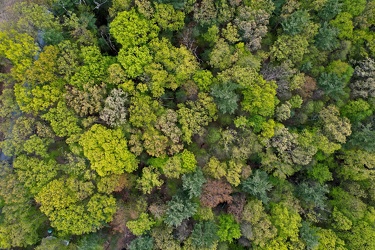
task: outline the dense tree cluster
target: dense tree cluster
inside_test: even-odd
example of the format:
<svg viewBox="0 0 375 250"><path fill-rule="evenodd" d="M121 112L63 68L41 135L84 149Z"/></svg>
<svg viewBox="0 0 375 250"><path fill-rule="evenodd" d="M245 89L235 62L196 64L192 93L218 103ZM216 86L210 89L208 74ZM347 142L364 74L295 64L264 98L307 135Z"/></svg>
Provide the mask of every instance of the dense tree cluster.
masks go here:
<svg viewBox="0 0 375 250"><path fill-rule="evenodd" d="M81 249L180 250L233 249L278 250L375 249L375 0L31 0L2 0L0 7L0 249Z"/></svg>

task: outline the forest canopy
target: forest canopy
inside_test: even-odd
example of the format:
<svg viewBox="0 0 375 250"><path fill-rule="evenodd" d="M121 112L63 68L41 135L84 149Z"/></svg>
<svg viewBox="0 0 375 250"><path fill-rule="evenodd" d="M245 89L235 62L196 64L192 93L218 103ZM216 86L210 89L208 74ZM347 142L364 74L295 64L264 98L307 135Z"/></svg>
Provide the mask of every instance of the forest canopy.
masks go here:
<svg viewBox="0 0 375 250"><path fill-rule="evenodd" d="M233 249L276 250L375 249L375 0L30 0L4 0L0 5L0 249L77 249L182 250Z"/></svg>

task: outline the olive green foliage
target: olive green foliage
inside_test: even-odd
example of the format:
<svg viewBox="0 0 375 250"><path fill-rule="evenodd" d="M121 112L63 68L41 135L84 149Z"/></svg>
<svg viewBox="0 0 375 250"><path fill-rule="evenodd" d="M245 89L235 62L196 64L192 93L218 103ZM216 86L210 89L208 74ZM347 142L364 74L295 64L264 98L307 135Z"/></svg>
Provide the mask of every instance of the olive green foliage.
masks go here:
<svg viewBox="0 0 375 250"><path fill-rule="evenodd" d="M65 0L2 0L0 7L0 249L140 249L193 250L234 249L277 250L375 249L375 155L375 33L375 0Z"/></svg>

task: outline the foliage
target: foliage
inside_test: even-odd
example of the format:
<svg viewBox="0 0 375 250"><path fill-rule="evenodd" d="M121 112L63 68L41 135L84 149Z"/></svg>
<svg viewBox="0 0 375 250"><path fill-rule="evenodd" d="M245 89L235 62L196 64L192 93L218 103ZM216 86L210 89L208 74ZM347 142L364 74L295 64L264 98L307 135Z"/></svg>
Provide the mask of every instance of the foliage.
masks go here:
<svg viewBox="0 0 375 250"><path fill-rule="evenodd" d="M211 221L206 221L204 222L200 222L196 224L195 225L191 235L192 239L192 244L197 248L209 248L213 246L215 242L219 239L217 235L217 232L218 228L216 224Z"/></svg>
<svg viewBox="0 0 375 250"><path fill-rule="evenodd" d="M192 202L188 200L183 197L178 196L174 196L171 201L168 202L167 216L164 221L167 225L172 226L177 226L181 224L184 219L187 219L194 215L197 210L197 204Z"/></svg>
<svg viewBox="0 0 375 250"><path fill-rule="evenodd" d="M135 239L130 243L129 248L131 250L145 250L152 249L154 244L154 242L153 238L146 236L142 236L144 237L139 237Z"/></svg>
<svg viewBox="0 0 375 250"><path fill-rule="evenodd" d="M87 132L83 134L78 143L83 147L84 155L91 161L91 168L97 172L101 177L110 174L120 174L124 172L133 172L137 167L137 161L134 155L127 150L127 142L124 138L120 129L115 130L107 129L101 125L95 124Z"/></svg>
<svg viewBox="0 0 375 250"><path fill-rule="evenodd" d="M155 223L149 216L149 215L145 213L141 213L138 219L133 221L129 221L125 224L134 235L139 236L150 230Z"/></svg>
<svg viewBox="0 0 375 250"><path fill-rule="evenodd" d="M273 185L269 182L269 178L266 172L260 170L256 170L253 175L243 182L242 183L242 189L246 192L254 196L259 199L264 203L268 203L269 199L267 195L267 191L269 191L272 189Z"/></svg>
<svg viewBox="0 0 375 250"><path fill-rule="evenodd" d="M183 185L183 189L188 192L188 195L191 200L194 197L200 197L201 193L202 186L206 181L206 180L203 175L203 172L199 169L197 169L196 172L195 172L191 174L186 174L182 176Z"/></svg>
<svg viewBox="0 0 375 250"><path fill-rule="evenodd" d="M220 241L227 241L230 243L234 240L232 239L237 239L241 237L240 224L236 223L233 217L233 216L227 214L219 216L219 222L217 234L219 238Z"/></svg>
<svg viewBox="0 0 375 250"><path fill-rule="evenodd" d="M38 0L32 1L2 0L0 7L0 249L9 249L182 249L268 249L374 249L375 197L374 171L375 165L375 125L373 112L375 108L375 2L363 0L182 0Z"/></svg>

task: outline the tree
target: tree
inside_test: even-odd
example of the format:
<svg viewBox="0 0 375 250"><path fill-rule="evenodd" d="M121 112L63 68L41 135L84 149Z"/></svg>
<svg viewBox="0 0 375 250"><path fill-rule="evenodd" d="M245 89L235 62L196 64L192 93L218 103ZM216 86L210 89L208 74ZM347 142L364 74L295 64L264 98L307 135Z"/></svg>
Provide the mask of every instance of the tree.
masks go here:
<svg viewBox="0 0 375 250"><path fill-rule="evenodd" d="M228 241L229 243L233 242L233 239L238 239L241 237L241 233L240 226L234 219L232 215L224 214L223 214L219 216L219 222L217 234L219 238L220 241Z"/></svg>
<svg viewBox="0 0 375 250"><path fill-rule="evenodd" d="M329 23L325 22L324 22L320 28L318 33L315 37L315 45L316 45L318 49L323 50L331 51L339 47L339 43L337 39L338 34L338 30L330 25Z"/></svg>
<svg viewBox="0 0 375 250"><path fill-rule="evenodd" d="M36 194L47 184L56 177L58 173L58 169L57 164L54 160L50 159L51 160L41 160L35 157L29 157L25 155L19 155L14 161L14 167L17 174L18 179L25 187L29 189L32 194Z"/></svg>
<svg viewBox="0 0 375 250"><path fill-rule="evenodd" d="M232 114L237 110L238 104L238 95L234 92L238 87L236 84L232 83L225 83L221 84L217 84L212 86L211 90L211 94L215 99L218 109L222 114Z"/></svg>
<svg viewBox="0 0 375 250"><path fill-rule="evenodd" d="M329 191L329 190L326 185L321 185L317 183L310 183L302 182L297 188L297 196L301 199L302 203L303 206L308 209L310 208L313 209L319 209L323 210L325 208L327 199L326 195Z"/></svg>
<svg viewBox="0 0 375 250"><path fill-rule="evenodd" d="M67 92L65 95L66 102L68 106L72 108L79 116L84 117L90 115L95 115L99 113L103 108L103 101L107 93L106 90L106 85L103 83L99 85L93 85L89 83L84 83L81 89L70 86L66 86Z"/></svg>
<svg viewBox="0 0 375 250"><path fill-rule="evenodd" d="M317 249L319 250L330 249L339 249L343 250L346 249L345 244L345 242L337 236L333 230L329 229L321 229L318 231L319 241L319 245Z"/></svg>
<svg viewBox="0 0 375 250"><path fill-rule="evenodd" d="M178 120L178 115L175 111L171 109L167 109L164 114L161 115L158 119L155 125L155 128L162 132L164 135L168 137L169 141L169 147L168 154L172 155L179 152L183 149L182 141L181 136L182 138L182 132L180 128L176 124Z"/></svg>
<svg viewBox="0 0 375 250"><path fill-rule="evenodd" d="M243 211L242 218L243 221L241 225L241 229L243 236L249 240L253 241L254 245L262 247L266 245L268 241L272 239L276 236L277 230L271 222L269 216L266 212L262 203L262 201L256 199L254 200L249 200L245 206Z"/></svg>
<svg viewBox="0 0 375 250"><path fill-rule="evenodd" d="M91 182L85 182L69 178L65 179L61 178L52 181L42 188L40 192L35 196L35 200L40 204L40 209L50 220L52 226L65 235L74 234L78 235L96 231L103 226L104 223L111 221L116 209L116 200L111 196L100 194L93 194L94 186Z"/></svg>
<svg viewBox="0 0 375 250"><path fill-rule="evenodd" d="M289 239L291 242L295 242L299 240L299 235L298 237L299 229L301 226L301 218L297 211L296 211L291 208L289 208L287 204L283 203L276 204L271 204L271 220L273 224L278 230L278 236L285 241Z"/></svg>
<svg viewBox="0 0 375 250"><path fill-rule="evenodd" d="M129 221L126 224L126 225L133 234L137 236L143 235L146 231L148 231L152 228L155 223L155 221L149 217L150 216L146 213L141 213L138 219L137 220Z"/></svg>
<svg viewBox="0 0 375 250"><path fill-rule="evenodd" d="M232 193L232 189L229 183L226 182L221 180L209 180L204 184L200 200L202 205L213 208L214 207L215 207L221 203L225 202L230 203L232 202L232 197L230 194Z"/></svg>
<svg viewBox="0 0 375 250"><path fill-rule="evenodd" d="M153 249L154 243L154 241L152 237L146 236L141 236L143 237L138 237L132 241L131 242L129 246L129 249L132 250L146 250Z"/></svg>
<svg viewBox="0 0 375 250"><path fill-rule="evenodd" d="M319 111L319 118L321 119L323 126L323 133L331 140L335 142L344 143L346 142L346 137L350 135L351 133L351 126L349 120L346 118L340 118L338 109L335 106L331 105Z"/></svg>
<svg viewBox="0 0 375 250"><path fill-rule="evenodd" d="M136 47L138 46L131 47L127 49L121 49L118 56L118 60L124 69L124 71L129 78L135 78L139 76L143 73L144 73L144 67L152 62L153 59L149 49L148 46L144 45Z"/></svg>
<svg viewBox="0 0 375 250"><path fill-rule="evenodd" d="M337 170L337 172L341 178L348 180L361 181L366 180L370 180L374 179L373 170L375 162L375 158L372 153L366 151L360 150L344 150L337 158L343 161L343 162Z"/></svg>
<svg viewBox="0 0 375 250"><path fill-rule="evenodd" d="M101 125L95 124L79 138L79 143L83 148L84 155L90 160L91 168L97 172L101 176L105 176L111 174L121 174L125 171L129 173L137 169L138 162L135 156L127 150L127 143L120 129L112 130L108 129Z"/></svg>
<svg viewBox="0 0 375 250"><path fill-rule="evenodd" d="M189 198L191 199L195 197L200 197L201 193L202 186L206 181L206 180L203 175L203 173L199 167L194 173L189 174L185 174L182 176L183 186L183 190L187 191L188 193Z"/></svg>
<svg viewBox="0 0 375 250"><path fill-rule="evenodd" d="M367 102L362 99L359 99L355 100L350 100L341 110L342 115L343 115L348 118L351 122L353 124L357 123L363 120L372 115L373 111L371 110L370 106Z"/></svg>
<svg viewBox="0 0 375 250"><path fill-rule="evenodd" d="M197 162L193 153L185 149L184 151L169 158L166 162L162 167L163 172L167 177L172 178L178 178L182 174L190 173L195 171Z"/></svg>
<svg viewBox="0 0 375 250"><path fill-rule="evenodd" d="M49 121L52 128L56 135L62 137L69 137L73 135L78 134L80 133L82 129L81 128L78 124L79 121L74 112L69 109L66 105L64 101L60 101L55 108L51 108L47 113L41 116L45 120Z"/></svg>
<svg viewBox="0 0 375 250"><path fill-rule="evenodd" d="M182 104L178 104L178 108L177 112L179 117L179 122L181 125L181 129L183 133L183 140L189 144L192 142L191 137L195 134L202 134L203 130L203 126L207 126L210 121L216 120L217 108L214 102L213 103L213 98L204 93L200 93L198 96L198 100L194 102L192 101L187 101L186 105Z"/></svg>
<svg viewBox="0 0 375 250"><path fill-rule="evenodd" d="M219 238L218 239L217 232L218 228L216 224L211 221L207 221L203 222L200 222L196 224L195 225L191 235L193 247L194 246L197 248L208 248L212 247Z"/></svg>
<svg viewBox="0 0 375 250"><path fill-rule="evenodd" d="M342 4L338 1L340 0L330 0L326 1L322 9L319 11L318 16L324 20L329 20L334 18L337 14L341 12L342 6Z"/></svg>
<svg viewBox="0 0 375 250"><path fill-rule="evenodd" d="M120 12L112 22L110 30L111 33L117 41L122 45L122 49L125 50L129 48L134 47L145 44L149 41L157 36L159 29L152 21L148 20L142 15L133 8L131 10L127 11Z"/></svg>
<svg viewBox="0 0 375 250"><path fill-rule="evenodd" d="M167 203L168 208L166 214L167 216L164 221L167 225L172 226L179 226L182 222L184 219L188 219L189 218L195 214L197 210L197 204L192 202L188 200L183 197L176 195L177 196L173 196L172 200Z"/></svg>
<svg viewBox="0 0 375 250"><path fill-rule="evenodd" d="M174 31L176 30L180 30L184 25L184 21L185 15L183 11L179 11L174 9L173 5L160 3L160 4L156 3L155 6L155 22L159 25L161 29Z"/></svg>
<svg viewBox="0 0 375 250"><path fill-rule="evenodd" d="M256 170L253 175L249 177L249 178L242 182L242 190L252 195L261 200L262 200L263 203L267 204L269 200L268 196L267 195L267 191L269 191L272 189L273 185L269 182L269 178L266 172L260 170Z"/></svg>
<svg viewBox="0 0 375 250"><path fill-rule="evenodd" d="M247 6L239 8L238 13L234 21L239 31L240 37L241 35L242 40L246 42L246 46L252 51L255 51L261 48L261 43L262 39L267 33L267 27L269 23L270 14L273 8L273 4L267 9L257 9Z"/></svg>
<svg viewBox="0 0 375 250"><path fill-rule="evenodd" d="M301 33L306 27L309 21L309 15L307 11L299 10L298 10L285 17L281 23L281 25L285 33L289 35L295 35Z"/></svg>
<svg viewBox="0 0 375 250"><path fill-rule="evenodd" d="M145 194L150 194L151 192L155 187L158 188L164 183L163 180L160 180L160 174L158 170L152 166L148 167L146 167L142 169L142 177L139 179L137 181L138 186L141 191Z"/></svg>
<svg viewBox="0 0 375 250"><path fill-rule="evenodd" d="M292 36L286 35L282 35L278 37L278 38L272 46L271 49L271 60L273 61L286 62L292 66L301 63L304 55L307 52L308 42L305 36L299 35Z"/></svg>
<svg viewBox="0 0 375 250"><path fill-rule="evenodd" d="M127 121L129 100L128 95L128 94L123 91L124 90L118 89L113 89L110 94L105 100L104 108L101 110L100 114L100 118L106 122L109 125L113 127L119 126L123 124Z"/></svg>
<svg viewBox="0 0 375 250"><path fill-rule="evenodd" d="M28 191L18 179L9 164L5 162L1 162L0 169L0 205L2 212L0 216L0 247L5 249L15 247L27 247L36 244L39 240L39 236L38 231L42 228L46 218L36 207L32 205L32 197Z"/></svg>

